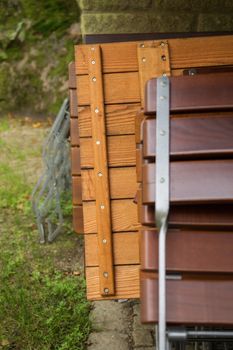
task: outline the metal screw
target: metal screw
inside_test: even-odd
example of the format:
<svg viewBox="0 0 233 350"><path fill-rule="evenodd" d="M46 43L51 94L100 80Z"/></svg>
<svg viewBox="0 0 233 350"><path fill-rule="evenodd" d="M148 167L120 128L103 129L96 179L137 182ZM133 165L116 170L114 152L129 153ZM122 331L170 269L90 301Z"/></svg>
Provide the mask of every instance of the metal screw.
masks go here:
<svg viewBox="0 0 233 350"><path fill-rule="evenodd" d="M93 47L91 47L91 51L94 51L96 49Z"/></svg>
<svg viewBox="0 0 233 350"><path fill-rule="evenodd" d="M166 134L165 130L160 130L160 135L163 136Z"/></svg>
<svg viewBox="0 0 233 350"><path fill-rule="evenodd" d="M97 145L100 145L100 141L98 139L96 142Z"/></svg>
<svg viewBox="0 0 233 350"><path fill-rule="evenodd" d="M163 42L162 41L160 45L162 46L160 47L163 47L165 46L165 43Z"/></svg>
<svg viewBox="0 0 233 350"><path fill-rule="evenodd" d="M90 62L94 65L96 63L95 60L93 60Z"/></svg>
<svg viewBox="0 0 233 350"><path fill-rule="evenodd" d="M102 210L106 207L104 205L100 205L100 207Z"/></svg>
<svg viewBox="0 0 233 350"><path fill-rule="evenodd" d="M96 77L93 77L92 80L94 82L96 82Z"/></svg>
<svg viewBox="0 0 233 350"><path fill-rule="evenodd" d="M104 239L102 240L103 244L106 244L108 242L106 241L108 240Z"/></svg>
<svg viewBox="0 0 233 350"><path fill-rule="evenodd" d="M164 183L165 181L165 180L162 176L160 179L160 183Z"/></svg>
<svg viewBox="0 0 233 350"><path fill-rule="evenodd" d="M160 84L162 87L166 87L167 85L168 84L164 81L163 80Z"/></svg>
<svg viewBox="0 0 233 350"><path fill-rule="evenodd" d="M161 56L162 61L166 61L166 56L164 55Z"/></svg>
<svg viewBox="0 0 233 350"><path fill-rule="evenodd" d="M103 275L106 279L108 276L108 272L104 272Z"/></svg>
<svg viewBox="0 0 233 350"><path fill-rule="evenodd" d="M99 113L99 109L97 108L95 108L95 113L98 114Z"/></svg>
<svg viewBox="0 0 233 350"><path fill-rule="evenodd" d="M99 177L102 177L103 175L100 171L98 174Z"/></svg>
<svg viewBox="0 0 233 350"><path fill-rule="evenodd" d="M163 73L162 76L165 77L168 75L165 73Z"/></svg>
<svg viewBox="0 0 233 350"><path fill-rule="evenodd" d="M160 100L165 100L167 98L164 96L160 96Z"/></svg>
<svg viewBox="0 0 233 350"><path fill-rule="evenodd" d="M144 63L146 62L146 58L144 56L142 59L143 64Z"/></svg>
<svg viewBox="0 0 233 350"><path fill-rule="evenodd" d="M146 46L142 43L141 45L140 43L140 47L143 48Z"/></svg>
<svg viewBox="0 0 233 350"><path fill-rule="evenodd" d="M108 288L104 288L104 293L107 294L109 293L109 289Z"/></svg>

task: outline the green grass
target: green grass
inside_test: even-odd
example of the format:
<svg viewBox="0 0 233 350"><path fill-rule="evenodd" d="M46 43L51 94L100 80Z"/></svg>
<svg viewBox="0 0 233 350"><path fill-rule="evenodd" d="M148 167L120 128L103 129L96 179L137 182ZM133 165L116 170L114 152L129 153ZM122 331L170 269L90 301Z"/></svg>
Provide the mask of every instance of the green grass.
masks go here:
<svg viewBox="0 0 233 350"><path fill-rule="evenodd" d="M0 151L3 155L0 159L0 241L1 248L0 261L0 350L70 350L85 349L85 343L91 327L89 319L89 312L90 306L85 297L85 284L82 272L82 268L79 264L78 249L83 242L74 233L71 228L70 205L70 199L63 203L65 209L66 221L64 232L54 243L46 245L38 245L38 234L30 204L30 197L32 186L27 179L27 171L32 155L36 155L36 150L40 145L40 140L33 147L29 144L20 148L15 143L15 137L11 135L11 122L8 129L0 123ZM37 131L32 129L34 139ZM21 127L19 123L18 128L19 135ZM7 149L7 154L2 153Z"/></svg>

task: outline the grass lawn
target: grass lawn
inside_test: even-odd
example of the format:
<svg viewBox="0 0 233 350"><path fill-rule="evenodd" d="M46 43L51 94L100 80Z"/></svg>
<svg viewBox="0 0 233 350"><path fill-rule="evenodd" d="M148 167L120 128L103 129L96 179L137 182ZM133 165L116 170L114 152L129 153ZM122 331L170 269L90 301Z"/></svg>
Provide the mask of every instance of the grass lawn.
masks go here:
<svg viewBox="0 0 233 350"><path fill-rule="evenodd" d="M17 121L12 118L0 119L0 244L1 248L0 261L0 349L7 350L44 350L51 349L64 350L85 349L85 342L90 331L89 312L90 306L85 297L85 285L83 276L82 255L82 239L73 232L71 226L71 216L67 214L64 231L53 244L39 245L38 240L38 234L34 217L31 210L30 195L41 171L41 146L48 129L43 125L33 122L26 118Z"/></svg>

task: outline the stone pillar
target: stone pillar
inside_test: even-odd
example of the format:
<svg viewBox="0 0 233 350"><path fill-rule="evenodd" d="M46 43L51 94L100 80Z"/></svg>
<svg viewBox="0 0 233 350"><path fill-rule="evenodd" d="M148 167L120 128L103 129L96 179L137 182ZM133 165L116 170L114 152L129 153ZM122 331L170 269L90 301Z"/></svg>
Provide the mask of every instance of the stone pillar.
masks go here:
<svg viewBox="0 0 233 350"><path fill-rule="evenodd" d="M158 32L156 33L167 32L189 32L222 31L229 31L233 30L233 0L77 0L82 11L81 20L82 33L87 34L143 33Z"/></svg>

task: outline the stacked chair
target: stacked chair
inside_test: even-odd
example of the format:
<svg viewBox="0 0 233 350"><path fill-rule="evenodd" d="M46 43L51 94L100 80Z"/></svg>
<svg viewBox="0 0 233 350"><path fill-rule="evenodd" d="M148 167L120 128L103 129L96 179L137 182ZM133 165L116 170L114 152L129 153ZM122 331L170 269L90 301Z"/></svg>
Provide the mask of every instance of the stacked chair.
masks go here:
<svg viewBox="0 0 233 350"><path fill-rule="evenodd" d="M171 342L200 337L231 338L233 333L230 329L233 324L233 122L233 36L229 36L158 40L118 43L80 45L75 48L76 59L70 68L71 144L73 191L74 227L77 232L84 234L85 250L85 266L87 286L87 298L92 300L141 298L142 322L158 324L159 350L169 349Z"/></svg>

